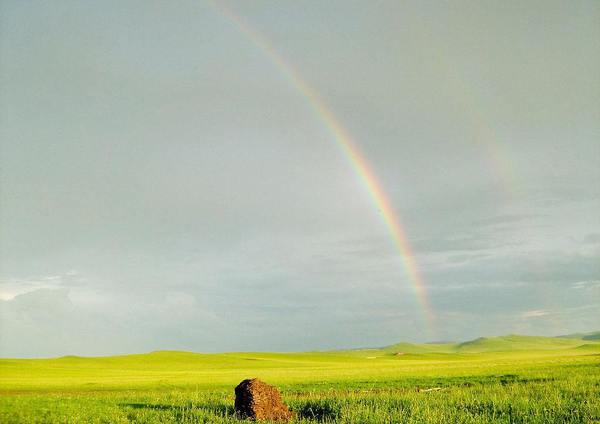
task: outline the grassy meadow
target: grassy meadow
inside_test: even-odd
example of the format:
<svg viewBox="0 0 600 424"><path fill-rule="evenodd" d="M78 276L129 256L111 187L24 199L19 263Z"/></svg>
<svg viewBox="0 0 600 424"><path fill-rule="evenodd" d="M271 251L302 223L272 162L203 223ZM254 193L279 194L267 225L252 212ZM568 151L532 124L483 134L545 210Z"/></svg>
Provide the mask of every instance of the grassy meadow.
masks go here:
<svg viewBox="0 0 600 424"><path fill-rule="evenodd" d="M53 359L0 359L0 423L236 423L233 407L233 389L242 379L257 377L280 388L285 402L296 414L296 422L383 423L589 423L600 422L600 343L595 335L575 335L563 338L512 336L477 339L466 343L430 344L419 345L402 343L378 349L297 353L238 353L206 354L166 351L135 355L89 358L71 356Z"/></svg>

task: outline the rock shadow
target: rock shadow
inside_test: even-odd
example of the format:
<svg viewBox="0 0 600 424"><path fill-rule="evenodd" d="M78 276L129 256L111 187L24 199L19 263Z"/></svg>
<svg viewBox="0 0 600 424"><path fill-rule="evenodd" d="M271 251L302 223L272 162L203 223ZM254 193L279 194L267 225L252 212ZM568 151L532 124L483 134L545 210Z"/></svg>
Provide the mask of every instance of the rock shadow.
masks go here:
<svg viewBox="0 0 600 424"><path fill-rule="evenodd" d="M293 410L299 418L320 422L334 422L341 416L341 409L339 405L330 403L325 401L309 401L300 405L296 405Z"/></svg>

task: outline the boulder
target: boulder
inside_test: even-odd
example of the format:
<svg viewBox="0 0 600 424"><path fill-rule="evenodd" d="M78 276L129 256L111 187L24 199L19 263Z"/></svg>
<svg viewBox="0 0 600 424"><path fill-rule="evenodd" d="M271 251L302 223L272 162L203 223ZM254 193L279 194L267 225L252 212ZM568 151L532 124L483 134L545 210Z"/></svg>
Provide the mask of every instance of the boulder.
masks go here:
<svg viewBox="0 0 600 424"><path fill-rule="evenodd" d="M293 414L282 401L279 391L274 387L269 385L258 379L245 379L235 389L235 410L239 417L256 420L288 421L293 415Z"/></svg>

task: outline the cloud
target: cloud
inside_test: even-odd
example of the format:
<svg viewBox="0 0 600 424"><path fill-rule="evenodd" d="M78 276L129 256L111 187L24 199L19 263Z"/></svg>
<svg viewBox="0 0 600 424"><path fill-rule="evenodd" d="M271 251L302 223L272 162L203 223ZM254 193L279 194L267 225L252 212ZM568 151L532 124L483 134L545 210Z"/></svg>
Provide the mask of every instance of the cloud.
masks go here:
<svg viewBox="0 0 600 424"><path fill-rule="evenodd" d="M542 215L528 214L502 214L494 216L477 220L473 223L476 225L483 226L493 226L501 224L512 224L525 221L536 219Z"/></svg>
<svg viewBox="0 0 600 424"><path fill-rule="evenodd" d="M208 350L215 339L215 333L221 331L222 327L215 314L195 300L194 296L178 292L168 292L161 296L154 295L149 297L132 293L104 294L105 302L80 302L77 297L71 297L69 288L51 289L44 288L18 295L11 299L0 301L0 357L39 357L58 356L67 354L96 355L133 352L172 348L192 350L201 346Z"/></svg>
<svg viewBox="0 0 600 424"><path fill-rule="evenodd" d="M429 253L451 252L458 251L477 251L497 248L505 244L495 239L491 235L481 234L463 234L465 235L443 236L436 238L422 239L418 239L412 242L413 249L420 254Z"/></svg>
<svg viewBox="0 0 600 424"><path fill-rule="evenodd" d="M540 187L528 190L528 195L533 203L543 206L554 206L558 204L585 202L589 202L591 197L597 195L597 190L590 185L590 187L576 187L563 183L562 187L558 185L551 187Z"/></svg>
<svg viewBox="0 0 600 424"><path fill-rule="evenodd" d="M600 289L600 280L590 280L586 281L580 281L572 283L572 288L575 289L589 289L593 290L596 289Z"/></svg>
<svg viewBox="0 0 600 424"><path fill-rule="evenodd" d="M538 318L546 316L550 314L551 313L545 310L531 310L522 313L521 316L524 319Z"/></svg>
<svg viewBox="0 0 600 424"><path fill-rule="evenodd" d="M454 261L448 262L440 261L427 270L428 280L433 281L444 281L480 284L483 288L490 283L504 282L513 283L517 282L526 283L542 283L556 285L575 283L581 281L595 281L600 273L600 252L593 252L589 254L564 251L547 250L529 251L519 252L499 252L482 257L477 257L470 261Z"/></svg>
<svg viewBox="0 0 600 424"><path fill-rule="evenodd" d="M600 233L593 233L586 235L583 240L583 243L588 244L596 244L600 243Z"/></svg>
<svg viewBox="0 0 600 424"><path fill-rule="evenodd" d="M70 270L62 274L36 277L32 277L21 279L8 279L0 280L0 299L4 300L8 300L12 299L16 296L42 289L51 289L73 287L81 287L87 284L87 280L82 275L75 270Z"/></svg>
<svg viewBox="0 0 600 424"><path fill-rule="evenodd" d="M492 254L490 253L483 253L479 254L463 254L451 255L447 257L447 262L455 264L463 264L487 258Z"/></svg>

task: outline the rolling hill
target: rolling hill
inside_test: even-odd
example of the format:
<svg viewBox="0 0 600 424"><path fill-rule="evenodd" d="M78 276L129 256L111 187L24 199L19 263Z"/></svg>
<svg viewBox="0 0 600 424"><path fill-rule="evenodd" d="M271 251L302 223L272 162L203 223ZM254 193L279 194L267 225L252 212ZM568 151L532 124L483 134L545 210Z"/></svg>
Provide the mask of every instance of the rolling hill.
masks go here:
<svg viewBox="0 0 600 424"><path fill-rule="evenodd" d="M512 351L527 351L554 350L575 348L588 344L595 347L597 341L600 341L600 332L580 334L575 337L566 337L568 336L554 337L511 335L492 337L482 337L472 340L460 343L424 344L399 343L381 348L382 351L391 354L400 354L453 353L478 353Z"/></svg>
<svg viewBox="0 0 600 424"><path fill-rule="evenodd" d="M558 336L560 338L574 339L583 340L589 340L593 341L600 340L600 331L595 331L597 332L581 333L575 333L566 335Z"/></svg>

